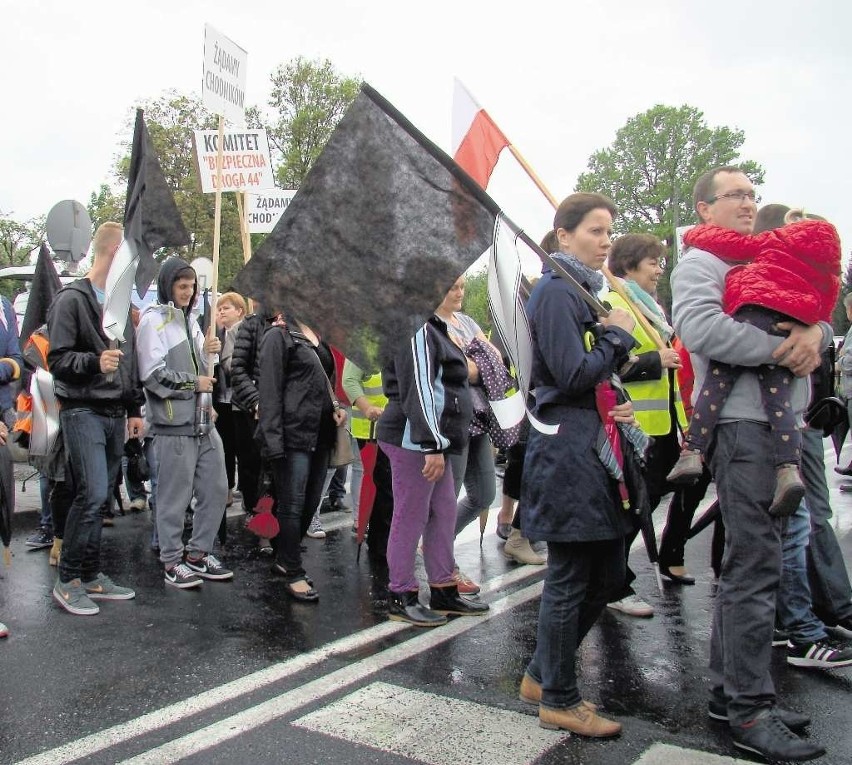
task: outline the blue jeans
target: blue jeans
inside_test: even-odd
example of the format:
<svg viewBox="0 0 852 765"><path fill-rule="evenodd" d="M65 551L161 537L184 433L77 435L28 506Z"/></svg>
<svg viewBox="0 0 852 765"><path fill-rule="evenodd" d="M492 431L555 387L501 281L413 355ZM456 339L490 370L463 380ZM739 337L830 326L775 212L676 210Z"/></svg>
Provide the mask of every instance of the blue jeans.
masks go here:
<svg viewBox="0 0 852 765"><path fill-rule="evenodd" d="M809 579L813 612L831 626L840 620L852 618L852 587L835 531L830 522L832 513L826 479L822 432L806 427L803 431L803 449L801 469L806 489L805 498L810 514L811 532L807 553Z"/></svg>
<svg viewBox="0 0 852 765"><path fill-rule="evenodd" d="M611 597L622 585L625 573L624 537L613 540L569 543L548 542L548 566L540 606L536 648L526 671L528 675L542 687L541 705L561 709L573 707L580 703L581 697L576 681L575 657L577 649Z"/></svg>
<svg viewBox="0 0 852 765"><path fill-rule="evenodd" d="M69 509L64 531L62 556L60 560L59 577L63 583L79 578L86 582L93 580L99 572L99 558L102 527L101 509L108 504L120 468L126 429L125 417L110 417L99 414L90 409L74 408L60 411L60 421L74 493L74 499Z"/></svg>
<svg viewBox="0 0 852 765"><path fill-rule="evenodd" d="M807 549L811 526L807 503L803 501L793 515L788 518L782 542L782 579L777 598L777 620L783 630L789 633L791 639L798 643L811 643L828 637L823 624L811 611L811 597L807 573Z"/></svg>
<svg viewBox="0 0 852 765"><path fill-rule="evenodd" d="M328 468L329 452L328 448L318 448L313 452L286 450L284 459L276 459L270 463L277 499L277 516L280 528L276 541L276 557L278 564L286 570L289 581L295 581L305 577L305 571L302 564L301 543L322 498L323 486Z"/></svg>
<svg viewBox="0 0 852 765"><path fill-rule="evenodd" d="M50 503L50 481L46 475L39 474L39 486L41 506L39 524L41 530L49 534L53 534L53 524Z"/></svg>
<svg viewBox="0 0 852 765"><path fill-rule="evenodd" d="M467 495L457 503L457 518L455 528L456 536L484 511L489 508L496 495L496 477L492 442L487 433L471 437L467 445L460 454L450 454L449 459L453 469L455 493L459 494L463 483Z"/></svg>
<svg viewBox="0 0 852 765"><path fill-rule="evenodd" d="M767 456L773 451L773 439L769 426L764 423L744 421L720 423L716 428L715 443L711 448L710 464L715 480L725 532L725 545L718 588L715 599L710 650L710 675L712 694L720 699L728 699L729 725L741 725L754 719L761 710L775 705L775 691L770 672L777 592L780 586L782 553L782 520L769 515L776 482L776 469Z"/></svg>

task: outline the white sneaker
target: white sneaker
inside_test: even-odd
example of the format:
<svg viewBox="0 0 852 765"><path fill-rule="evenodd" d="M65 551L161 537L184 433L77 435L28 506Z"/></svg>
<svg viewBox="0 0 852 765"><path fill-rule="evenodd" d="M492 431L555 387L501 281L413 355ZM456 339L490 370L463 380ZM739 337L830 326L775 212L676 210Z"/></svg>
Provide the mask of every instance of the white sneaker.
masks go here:
<svg viewBox="0 0 852 765"><path fill-rule="evenodd" d="M307 536L314 539L322 539L326 538L326 534L318 515L315 515L312 520L307 532Z"/></svg>
<svg viewBox="0 0 852 765"><path fill-rule="evenodd" d="M608 603L607 606L612 609L629 615L638 617L649 618L654 615L654 608L635 594L631 594L621 599Z"/></svg>

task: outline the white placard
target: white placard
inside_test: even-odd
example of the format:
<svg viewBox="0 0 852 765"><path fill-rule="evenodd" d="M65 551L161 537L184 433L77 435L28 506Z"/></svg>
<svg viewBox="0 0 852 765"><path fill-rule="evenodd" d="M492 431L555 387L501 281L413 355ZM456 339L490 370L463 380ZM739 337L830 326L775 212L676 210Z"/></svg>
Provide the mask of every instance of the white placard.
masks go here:
<svg viewBox="0 0 852 765"><path fill-rule="evenodd" d="M206 23L204 29L204 59L202 89L202 104L213 113L222 115L227 119L237 125L245 124L245 104L247 52Z"/></svg>
<svg viewBox="0 0 852 765"><path fill-rule="evenodd" d="M267 233L271 232L296 193L296 190L284 190L277 189L255 194L247 194L246 199L246 213L249 233Z"/></svg>
<svg viewBox="0 0 852 765"><path fill-rule="evenodd" d="M265 130L226 131L223 135L222 180L222 192L274 189L274 175L271 165L267 134ZM218 148L218 130L195 130L193 134L199 179L203 193L215 192L217 180L216 164Z"/></svg>

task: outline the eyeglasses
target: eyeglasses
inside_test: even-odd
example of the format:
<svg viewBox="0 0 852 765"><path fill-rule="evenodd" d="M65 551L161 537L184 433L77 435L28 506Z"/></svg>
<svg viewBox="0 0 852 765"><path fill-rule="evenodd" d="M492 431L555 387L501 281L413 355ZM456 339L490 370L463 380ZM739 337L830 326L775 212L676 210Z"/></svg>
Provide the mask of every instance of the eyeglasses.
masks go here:
<svg viewBox="0 0 852 765"><path fill-rule="evenodd" d="M719 200L726 199L733 200L740 204L746 199L759 204L762 198L756 194L753 189L749 191L734 191L717 195L708 199L706 203L712 204Z"/></svg>

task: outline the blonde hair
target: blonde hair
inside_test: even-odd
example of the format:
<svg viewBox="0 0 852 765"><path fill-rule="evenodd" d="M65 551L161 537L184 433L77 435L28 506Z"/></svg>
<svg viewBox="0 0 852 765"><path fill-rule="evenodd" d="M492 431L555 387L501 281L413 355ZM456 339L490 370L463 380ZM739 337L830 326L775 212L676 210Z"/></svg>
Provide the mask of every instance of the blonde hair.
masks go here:
<svg viewBox="0 0 852 765"><path fill-rule="evenodd" d="M93 238L92 249L95 258L103 254L112 246L120 243L123 237L124 231L122 224L112 221L108 221L101 224L97 229Z"/></svg>
<svg viewBox="0 0 852 765"><path fill-rule="evenodd" d="M244 315L246 314L247 310L246 302L242 296L235 292L228 292L222 294L218 299L216 304L217 308L224 303L228 303L230 304Z"/></svg>

